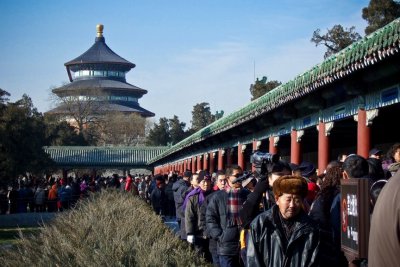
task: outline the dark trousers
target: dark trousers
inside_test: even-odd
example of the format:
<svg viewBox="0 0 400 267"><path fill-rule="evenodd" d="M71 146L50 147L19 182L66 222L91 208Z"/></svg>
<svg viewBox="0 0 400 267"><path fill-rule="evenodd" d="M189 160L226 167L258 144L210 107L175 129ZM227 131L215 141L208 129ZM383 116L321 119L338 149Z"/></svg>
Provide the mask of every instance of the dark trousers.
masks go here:
<svg viewBox="0 0 400 267"><path fill-rule="evenodd" d="M209 242L209 248L210 254L211 252L213 266L218 267L220 266L219 262L219 258L217 252L217 241L214 239L210 239Z"/></svg>
<svg viewBox="0 0 400 267"><path fill-rule="evenodd" d="M206 259L206 261L211 263L212 262L212 258L211 254L209 250L209 239L205 239L198 237L196 237L195 240L194 247L198 254L202 256Z"/></svg>
<svg viewBox="0 0 400 267"><path fill-rule="evenodd" d="M219 263L221 267L241 267L240 263L240 259L239 255L218 255L219 259Z"/></svg>

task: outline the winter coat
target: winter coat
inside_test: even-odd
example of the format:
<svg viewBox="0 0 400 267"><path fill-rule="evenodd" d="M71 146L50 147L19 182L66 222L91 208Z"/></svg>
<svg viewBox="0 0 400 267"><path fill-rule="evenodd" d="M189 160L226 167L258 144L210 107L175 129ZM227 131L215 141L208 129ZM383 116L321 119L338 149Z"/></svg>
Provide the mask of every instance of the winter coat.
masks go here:
<svg viewBox="0 0 400 267"><path fill-rule="evenodd" d="M368 267L377 267L384 266L386 267L399 266L400 244L400 239L399 235L400 223L399 217L400 211L400 172L398 171L393 177L389 179L387 184L385 185L380 193L372 214L371 225L369 236L368 263Z"/></svg>
<svg viewBox="0 0 400 267"><path fill-rule="evenodd" d="M276 204L273 207L257 216L250 225L249 236L247 247L247 266L271 266L294 267L302 267L319 266L319 248L320 244L319 231L315 223L303 212L299 214L294 226L293 232L290 238L287 242L287 246L283 247L286 243L284 235L279 229L277 224L279 208Z"/></svg>
<svg viewBox="0 0 400 267"><path fill-rule="evenodd" d="M156 187L152 190L151 197L151 202L153 209L157 215L166 215L167 205L167 198L164 189L160 189Z"/></svg>
<svg viewBox="0 0 400 267"><path fill-rule="evenodd" d="M241 227L240 225L229 225L227 216L228 212L228 206L227 204L228 194L225 190L221 190L214 193L208 204L206 214L206 222L207 230L210 235L213 239L217 240L217 255L239 255L240 248L239 239ZM245 190L241 190L239 193L243 203L246 199L249 191Z"/></svg>
<svg viewBox="0 0 400 267"><path fill-rule="evenodd" d="M54 183L49 191L48 196L48 200L57 200L58 197L57 192L57 185L55 184Z"/></svg>
<svg viewBox="0 0 400 267"><path fill-rule="evenodd" d="M205 238L207 237L206 228L205 215L202 216L202 210L206 203L206 199L200 206L198 202L199 200L199 194L195 194L197 195L190 196L187 204L185 210L185 218L184 216L186 233L188 235L193 235ZM204 192L204 197L207 198L211 192Z"/></svg>
<svg viewBox="0 0 400 267"><path fill-rule="evenodd" d="M45 194L45 190L43 188L39 187L38 187L35 192L34 195L34 199L35 205L44 205L46 198Z"/></svg>
<svg viewBox="0 0 400 267"><path fill-rule="evenodd" d="M189 182L182 179L181 179L173 183L172 187L174 202L175 202L176 214L177 219L181 219L184 218L184 211L181 210L186 194L187 189L188 191L189 186Z"/></svg>
<svg viewBox="0 0 400 267"><path fill-rule="evenodd" d="M329 203L327 204L330 209L324 212L324 201L329 201L329 199L325 199L320 195L317 196L311 207L309 214L310 218L314 220L318 225L320 229L320 239L321 243L320 248L320 257L322 262L324 262L326 267L333 266L337 267L340 266L342 260L340 232L340 193L341 192L337 191Z"/></svg>

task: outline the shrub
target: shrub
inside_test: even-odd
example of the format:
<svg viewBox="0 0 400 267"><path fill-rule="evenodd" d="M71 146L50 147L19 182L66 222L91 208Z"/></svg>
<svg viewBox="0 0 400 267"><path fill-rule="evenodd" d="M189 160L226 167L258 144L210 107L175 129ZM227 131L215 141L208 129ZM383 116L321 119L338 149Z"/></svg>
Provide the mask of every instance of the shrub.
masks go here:
<svg viewBox="0 0 400 267"><path fill-rule="evenodd" d="M198 256L194 250L189 247L187 243L176 237L173 233L151 209L144 201L131 195L112 190L108 190L93 195L87 200L79 202L75 209L59 213L51 223L45 224L39 234L27 236L21 233L19 241L14 249L2 251L0 258L3 266L122 266L208 266L204 259Z"/></svg>

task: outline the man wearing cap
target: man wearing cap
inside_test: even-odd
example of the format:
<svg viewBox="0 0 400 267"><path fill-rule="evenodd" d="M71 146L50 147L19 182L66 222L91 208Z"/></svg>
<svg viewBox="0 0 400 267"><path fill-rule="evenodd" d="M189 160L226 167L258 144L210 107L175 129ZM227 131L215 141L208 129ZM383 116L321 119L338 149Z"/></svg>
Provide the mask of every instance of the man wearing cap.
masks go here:
<svg viewBox="0 0 400 267"><path fill-rule="evenodd" d="M262 213L255 218L250 226L249 236L247 250L247 266L302 266L306 267L319 265L319 231L316 225L303 210L303 201L307 194L307 181L301 177L290 175L279 177L273 184L273 188L276 204L270 209Z"/></svg>
<svg viewBox="0 0 400 267"><path fill-rule="evenodd" d="M376 148L374 148L370 150L369 153L369 157L372 158L381 159L383 152L383 151Z"/></svg>
<svg viewBox="0 0 400 267"><path fill-rule="evenodd" d="M301 176L307 180L308 189L308 193L305 199L305 206L306 212L308 212L310 207L312 204L317 194L320 190L320 186L316 183L320 182L316 172L316 169L313 163L305 161L304 161L299 165L299 169L301 170Z"/></svg>

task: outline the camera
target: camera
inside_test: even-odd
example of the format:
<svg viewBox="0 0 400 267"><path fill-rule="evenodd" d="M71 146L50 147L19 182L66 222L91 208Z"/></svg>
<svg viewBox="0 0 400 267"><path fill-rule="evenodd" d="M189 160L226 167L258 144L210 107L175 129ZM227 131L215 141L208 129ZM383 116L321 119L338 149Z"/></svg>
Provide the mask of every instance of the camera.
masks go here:
<svg viewBox="0 0 400 267"><path fill-rule="evenodd" d="M253 175L252 172L250 172L244 171L242 175L237 177L232 183L235 183L242 182L248 178Z"/></svg>
<svg viewBox="0 0 400 267"><path fill-rule="evenodd" d="M279 157L280 158L278 154L266 153L260 151L256 151L251 155L250 160L251 163L254 164L256 170L255 172L261 176L263 176L267 174L267 165L272 163L276 163L279 161Z"/></svg>

